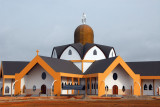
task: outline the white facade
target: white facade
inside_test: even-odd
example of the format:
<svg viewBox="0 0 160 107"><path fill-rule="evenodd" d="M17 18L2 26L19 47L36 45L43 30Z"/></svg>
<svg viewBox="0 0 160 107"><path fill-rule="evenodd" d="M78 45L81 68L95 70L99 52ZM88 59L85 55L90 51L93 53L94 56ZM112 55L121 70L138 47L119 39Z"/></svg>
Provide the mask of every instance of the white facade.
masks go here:
<svg viewBox="0 0 160 107"><path fill-rule="evenodd" d="M23 87L25 84L26 90L26 94L33 93L31 94L36 94L40 92L41 89L42 84L43 85L46 85L46 93L50 93L51 87L54 80L52 76L39 65L35 65L34 68L31 69L21 80L21 92L23 91ZM45 72L46 74L46 79L43 80L42 77L42 73ZM33 91L33 87L35 84L36 88L37 91ZM39 92L37 92L38 90Z"/></svg>
<svg viewBox="0 0 160 107"><path fill-rule="evenodd" d="M116 55L114 49L112 48L109 54L109 58L115 57Z"/></svg>
<svg viewBox="0 0 160 107"><path fill-rule="evenodd" d="M72 62L81 70L82 70L82 62Z"/></svg>
<svg viewBox="0 0 160 107"><path fill-rule="evenodd" d="M70 46L66 48L62 54L60 58L60 59L69 60L81 60L81 58L78 52L71 46Z"/></svg>
<svg viewBox="0 0 160 107"><path fill-rule="evenodd" d="M11 92L13 96L14 93L14 89L13 86L14 80L12 79L5 79L4 88L4 95L11 95ZM6 87L9 87L9 93L6 93L5 89L6 91ZM12 89L12 92L11 91Z"/></svg>
<svg viewBox="0 0 160 107"><path fill-rule="evenodd" d="M125 90L131 90L131 87L133 87L133 80L127 72L119 65L105 78L105 86L108 86L108 88L110 92L107 93L112 94L113 94L112 90L114 85L117 85L118 87L118 94L124 94L119 90L122 90L122 87L125 86ZM114 80L113 78L113 74L116 73L118 75L117 80Z"/></svg>
<svg viewBox="0 0 160 107"><path fill-rule="evenodd" d="M84 60L97 60L106 59L106 58L104 54L97 46L93 46L86 54L85 53ZM97 55L94 55L94 52L96 49Z"/></svg>
<svg viewBox="0 0 160 107"><path fill-rule="evenodd" d="M53 55L52 57L54 58L57 58L57 53L55 49L54 48Z"/></svg>
<svg viewBox="0 0 160 107"><path fill-rule="evenodd" d="M92 62L83 62L83 73L91 66Z"/></svg>
<svg viewBox="0 0 160 107"><path fill-rule="evenodd" d="M143 91L143 95L154 95L153 87L153 83L154 83L153 80L142 80ZM144 88L145 83L147 86L146 91ZM151 85L152 87L153 88L149 89L149 85Z"/></svg>

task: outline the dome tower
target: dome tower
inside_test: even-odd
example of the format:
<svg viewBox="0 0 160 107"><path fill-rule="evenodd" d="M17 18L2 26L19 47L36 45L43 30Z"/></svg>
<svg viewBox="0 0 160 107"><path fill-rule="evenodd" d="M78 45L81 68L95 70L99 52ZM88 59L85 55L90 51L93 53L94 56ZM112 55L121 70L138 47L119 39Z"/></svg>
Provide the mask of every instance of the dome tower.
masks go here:
<svg viewBox="0 0 160 107"><path fill-rule="evenodd" d="M80 43L84 45L87 43L94 43L94 34L92 28L88 25L86 25L86 16L83 12L82 21L82 25L79 25L76 29L74 33L74 43Z"/></svg>

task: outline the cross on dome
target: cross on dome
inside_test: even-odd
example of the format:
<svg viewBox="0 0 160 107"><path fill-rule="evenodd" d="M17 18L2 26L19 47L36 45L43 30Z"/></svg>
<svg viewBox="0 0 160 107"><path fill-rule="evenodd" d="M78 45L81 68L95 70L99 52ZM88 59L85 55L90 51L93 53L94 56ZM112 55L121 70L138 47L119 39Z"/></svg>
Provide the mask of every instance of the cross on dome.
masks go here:
<svg viewBox="0 0 160 107"><path fill-rule="evenodd" d="M37 57L38 56L39 50L37 48L37 52L36 50L37 53Z"/></svg>

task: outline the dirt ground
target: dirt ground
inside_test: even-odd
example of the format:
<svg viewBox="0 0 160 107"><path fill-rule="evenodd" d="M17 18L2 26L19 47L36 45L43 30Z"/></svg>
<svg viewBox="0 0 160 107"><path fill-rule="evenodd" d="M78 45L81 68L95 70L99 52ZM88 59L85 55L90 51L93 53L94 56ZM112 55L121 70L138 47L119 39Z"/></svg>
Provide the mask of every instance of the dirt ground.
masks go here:
<svg viewBox="0 0 160 107"><path fill-rule="evenodd" d="M160 107L160 100L108 100L88 101L77 100L73 101L65 100L61 100L57 101L53 100L41 100L35 99L37 100L23 101L8 101L0 102L0 107L38 107L36 106L41 107L47 107L45 106L51 107L55 107L53 106L60 107L125 107L123 106L132 107Z"/></svg>

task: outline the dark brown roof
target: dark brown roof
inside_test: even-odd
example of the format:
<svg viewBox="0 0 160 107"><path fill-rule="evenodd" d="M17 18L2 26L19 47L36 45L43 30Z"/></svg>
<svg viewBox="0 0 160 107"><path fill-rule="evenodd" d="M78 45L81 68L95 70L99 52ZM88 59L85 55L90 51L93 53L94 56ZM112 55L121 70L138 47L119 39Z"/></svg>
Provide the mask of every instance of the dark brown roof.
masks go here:
<svg viewBox="0 0 160 107"><path fill-rule="evenodd" d="M88 74L99 73L103 73L112 63L117 57L112 57L114 58L111 58L100 60L93 62L93 63L87 70L87 72L86 70L84 74Z"/></svg>
<svg viewBox="0 0 160 107"><path fill-rule="evenodd" d="M129 66L136 74L140 74L142 76L160 76L160 61L148 61L144 62L126 62Z"/></svg>
<svg viewBox="0 0 160 107"><path fill-rule="evenodd" d="M15 75L15 73L19 73L29 62L17 61L2 61L3 74L6 75Z"/></svg>
<svg viewBox="0 0 160 107"><path fill-rule="evenodd" d="M55 72L72 73L70 74L82 74L82 72L77 66L73 64L73 62L65 60L54 58L47 57L43 56L39 56L54 70L55 70Z"/></svg>

